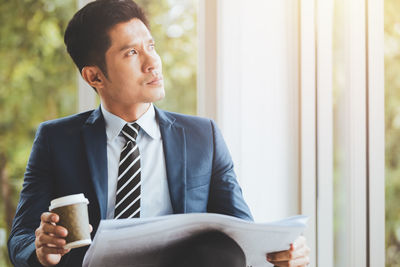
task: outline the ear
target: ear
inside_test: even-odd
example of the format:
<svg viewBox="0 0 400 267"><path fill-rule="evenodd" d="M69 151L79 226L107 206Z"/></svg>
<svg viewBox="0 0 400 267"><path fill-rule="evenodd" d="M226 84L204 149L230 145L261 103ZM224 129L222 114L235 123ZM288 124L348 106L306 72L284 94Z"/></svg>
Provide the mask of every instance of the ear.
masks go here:
<svg viewBox="0 0 400 267"><path fill-rule="evenodd" d="M81 74L83 78L90 86L95 88L98 89L104 87L104 76L103 76L101 71L100 70L97 66L86 66L82 69Z"/></svg>

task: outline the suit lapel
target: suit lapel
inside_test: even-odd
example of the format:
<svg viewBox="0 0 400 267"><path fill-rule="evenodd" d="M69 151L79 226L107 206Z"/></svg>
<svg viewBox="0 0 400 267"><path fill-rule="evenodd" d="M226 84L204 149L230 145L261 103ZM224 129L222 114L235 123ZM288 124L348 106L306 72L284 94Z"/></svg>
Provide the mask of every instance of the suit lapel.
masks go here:
<svg viewBox="0 0 400 267"><path fill-rule="evenodd" d="M108 187L107 152L107 143L104 118L103 118L100 107L94 110L87 120L82 130L89 166L91 177L93 183L100 209L101 219L106 219L106 213L108 196L108 192L107 187Z"/></svg>
<svg viewBox="0 0 400 267"><path fill-rule="evenodd" d="M175 213L185 213L186 209L186 141L184 128L178 126L174 124L175 120L171 115L157 108L155 108L158 121L160 126L160 130L163 142L164 156L165 156L168 184L172 206Z"/></svg>

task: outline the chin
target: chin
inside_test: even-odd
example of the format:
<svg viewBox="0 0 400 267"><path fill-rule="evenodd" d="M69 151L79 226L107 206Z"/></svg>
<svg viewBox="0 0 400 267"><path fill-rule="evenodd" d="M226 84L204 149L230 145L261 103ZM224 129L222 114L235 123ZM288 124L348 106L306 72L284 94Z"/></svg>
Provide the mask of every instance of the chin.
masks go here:
<svg viewBox="0 0 400 267"><path fill-rule="evenodd" d="M165 97L165 91L163 87L161 88L156 91L152 93L151 98L151 102L155 102L161 100Z"/></svg>

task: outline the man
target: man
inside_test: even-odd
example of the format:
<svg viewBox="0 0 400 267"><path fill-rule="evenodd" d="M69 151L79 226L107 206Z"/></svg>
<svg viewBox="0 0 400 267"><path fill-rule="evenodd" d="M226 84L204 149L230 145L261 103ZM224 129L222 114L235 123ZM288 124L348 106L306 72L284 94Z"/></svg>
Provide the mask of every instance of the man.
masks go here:
<svg viewBox="0 0 400 267"><path fill-rule="evenodd" d="M23 187L8 244L10 257L13 263L18 266L81 266L87 247L70 250L62 249L68 229L56 225L59 219L56 214L47 212L50 201L55 198L82 192L89 201L89 220L93 227L92 238L95 234L101 219L150 217L174 213L211 212L229 215L252 221L249 209L243 199L233 168L233 163L222 137L214 122L207 119L168 112L156 108L152 103L165 97L161 61L155 49L154 41L149 31L147 20L141 9L131 0L103 0L90 3L76 13L65 31L65 42L68 51L87 83L96 90L101 100L101 106L95 110L44 123L39 126L25 174ZM309 250L303 238L299 238L290 250L269 254L267 259L277 266L306 266Z"/></svg>

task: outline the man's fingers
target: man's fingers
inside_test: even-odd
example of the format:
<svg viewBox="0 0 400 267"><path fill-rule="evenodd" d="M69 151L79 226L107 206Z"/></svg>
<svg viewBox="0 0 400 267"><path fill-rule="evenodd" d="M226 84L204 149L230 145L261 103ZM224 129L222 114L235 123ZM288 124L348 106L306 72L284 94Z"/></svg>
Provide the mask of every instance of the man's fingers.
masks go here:
<svg viewBox="0 0 400 267"><path fill-rule="evenodd" d="M267 260L270 261L288 261L306 255L303 253L307 252L307 256L309 253L308 248L306 245L306 239L302 236L300 236L291 246L289 250L271 253L267 254Z"/></svg>
<svg viewBox="0 0 400 267"><path fill-rule="evenodd" d="M39 227L35 230L35 235L36 237L39 236L42 231L42 229L43 228Z"/></svg>
<svg viewBox="0 0 400 267"><path fill-rule="evenodd" d="M277 252L267 254L267 260L271 262L273 261L276 262L284 261L288 261L309 255L310 251L309 247L304 244L302 244L302 246L294 250L290 250Z"/></svg>
<svg viewBox="0 0 400 267"><path fill-rule="evenodd" d="M60 261L61 257L70 251L70 249L64 249L63 247L66 243L65 237L68 235L68 231L64 227L56 225L59 221L59 217L57 214L49 212L45 212L41 214L41 222L39 227L35 231L35 240L36 254L39 261L42 265L48 266L52 266L56 264Z"/></svg>
<svg viewBox="0 0 400 267"><path fill-rule="evenodd" d="M299 238L295 240L291 247L293 247L293 249L296 249L302 247L306 244L306 238L304 236L300 236Z"/></svg>
<svg viewBox="0 0 400 267"><path fill-rule="evenodd" d="M71 249L64 249L64 252L60 254L62 255L60 256L63 256L69 252L70 252Z"/></svg>
<svg viewBox="0 0 400 267"><path fill-rule="evenodd" d="M271 253L267 254L267 260L270 261L288 261L293 258L295 251L291 250L285 250L287 251L283 251Z"/></svg>
<svg viewBox="0 0 400 267"><path fill-rule="evenodd" d="M43 246L39 248L38 249L39 253L43 254L41 255L50 254L61 254L63 255L69 251L68 249L59 248L53 247Z"/></svg>
<svg viewBox="0 0 400 267"><path fill-rule="evenodd" d="M271 253L270 252L267 256L267 260L271 262L282 261L286 261L290 259L291 251L289 250L285 250L287 251L283 251Z"/></svg>
<svg viewBox="0 0 400 267"><path fill-rule="evenodd" d="M93 230L93 228L91 224L89 224L90 234Z"/></svg>
<svg viewBox="0 0 400 267"><path fill-rule="evenodd" d="M308 256L310 252L310 250L308 246L304 245L302 247L292 252L292 258L290 259L297 259L301 257Z"/></svg>
<svg viewBox="0 0 400 267"><path fill-rule="evenodd" d="M59 220L59 216L57 214L49 212L45 212L44 213L43 212L41 216L41 220L42 222L51 223L57 223Z"/></svg>
<svg viewBox="0 0 400 267"><path fill-rule="evenodd" d="M59 238L45 234L42 234L38 236L35 241L35 244L37 248L44 246L53 245L60 248L64 246L66 243L65 239Z"/></svg>
<svg viewBox="0 0 400 267"><path fill-rule="evenodd" d="M278 252L267 254L267 260L273 264L278 267L302 267L307 265L310 261L309 256L310 250L306 243L305 238L300 238L295 241L290 250Z"/></svg>
<svg viewBox="0 0 400 267"><path fill-rule="evenodd" d="M47 234L52 234L59 237L65 237L69 234L68 233L67 229L61 226L56 226L48 223L44 223L42 226L42 231Z"/></svg>

